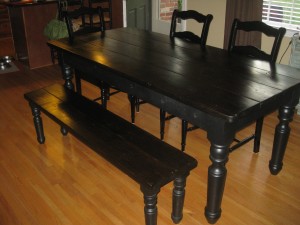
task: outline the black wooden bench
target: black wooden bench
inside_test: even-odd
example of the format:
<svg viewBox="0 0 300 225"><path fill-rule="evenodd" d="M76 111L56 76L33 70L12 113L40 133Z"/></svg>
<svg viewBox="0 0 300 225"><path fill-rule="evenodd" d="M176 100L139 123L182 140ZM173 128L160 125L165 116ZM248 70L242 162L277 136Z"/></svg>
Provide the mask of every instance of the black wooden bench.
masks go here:
<svg viewBox="0 0 300 225"><path fill-rule="evenodd" d="M193 158L171 146L125 120L106 110L98 104L58 84L53 85L24 94L25 99L28 100L32 111L38 142L43 144L45 140L42 120L40 114L41 111L52 119L61 126L61 132L65 135L69 132L71 133L97 153L140 184L140 188L144 195L144 204L145 220L147 225L157 225L157 196L161 187L174 180L173 199L173 204L171 217L174 223L178 223L182 218L186 179L192 169L197 166L197 161Z"/></svg>

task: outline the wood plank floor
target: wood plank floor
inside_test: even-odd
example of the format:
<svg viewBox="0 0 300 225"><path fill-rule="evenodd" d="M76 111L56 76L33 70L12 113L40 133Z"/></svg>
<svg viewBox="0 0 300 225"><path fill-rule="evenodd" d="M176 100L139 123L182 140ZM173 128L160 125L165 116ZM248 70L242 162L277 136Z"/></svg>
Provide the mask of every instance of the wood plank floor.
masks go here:
<svg viewBox="0 0 300 225"><path fill-rule="evenodd" d="M115 225L144 225L143 206L143 201L139 186L71 135L64 137L60 134L59 126L44 116L46 143L41 145L37 142L33 125L31 112L27 102L23 97L24 93L55 82L63 83L58 65L29 71L23 68L18 72L0 75L0 225ZM252 154L252 141L232 154L227 165L228 173L222 207L223 213L217 225L298 225L300 220L300 150L300 117L296 114L291 125L292 130L287 148L282 172L276 176L270 175L268 168L274 132L274 128L277 123L277 113L267 116L264 124L261 147L260 154ZM210 164L209 157L209 144L203 131L198 130L188 133L186 152L196 158L200 164L189 176L187 184L184 217L180 225L202 225L207 224L204 215L204 209L206 201L207 168ZM141 112L137 114L136 125L159 137L159 109L145 103L141 108ZM170 218L172 184L163 188L158 197L158 225L168 225L173 224ZM129 120L130 116L129 103L125 94L120 93L110 98L108 109ZM166 125L166 141L179 148L180 144L180 119L174 119ZM84 94L92 98L98 94L99 90L85 83L83 84ZM240 136L246 135L252 132L253 126L239 132Z"/></svg>

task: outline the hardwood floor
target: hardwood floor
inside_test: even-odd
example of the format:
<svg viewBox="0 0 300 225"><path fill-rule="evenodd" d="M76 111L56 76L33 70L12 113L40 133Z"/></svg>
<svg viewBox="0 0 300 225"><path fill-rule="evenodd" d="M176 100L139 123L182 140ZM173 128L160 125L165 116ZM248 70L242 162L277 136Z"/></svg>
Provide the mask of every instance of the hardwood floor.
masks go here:
<svg viewBox="0 0 300 225"><path fill-rule="evenodd" d="M143 199L139 186L71 135L63 137L59 130L59 126L44 116L43 120L45 129L46 143L41 145L37 142L30 109L23 97L24 93L55 82L63 83L58 66L52 66L29 71L21 68L21 71L7 74L0 74L0 225L94 225L144 225ZM300 150L300 116L296 114L291 125L292 130L287 148L282 172L276 176L270 175L268 167L272 147L274 128L277 123L276 112L265 118L260 154L252 154L252 142L232 153L227 164L228 174L222 206L222 216L217 225L294 225L299 224L300 216L300 200L299 196L300 184ZM188 178L186 190L186 198L182 225L201 225L208 224L204 216L204 210L206 199L207 168L210 164L209 157L209 144L203 131L198 130L188 133L186 152L196 158L199 164ZM141 112L136 115L136 124L159 138L159 110L148 104L143 104L141 108ZM158 225L164 225L173 224L170 218L172 183L163 188L158 197ZM130 109L126 94L120 93L112 97L107 106L110 110L130 121ZM174 119L166 123L166 141L180 149L180 119ZM93 97L98 95L98 89L84 82L83 89L85 95ZM247 135L255 128L253 126L241 131L239 135Z"/></svg>

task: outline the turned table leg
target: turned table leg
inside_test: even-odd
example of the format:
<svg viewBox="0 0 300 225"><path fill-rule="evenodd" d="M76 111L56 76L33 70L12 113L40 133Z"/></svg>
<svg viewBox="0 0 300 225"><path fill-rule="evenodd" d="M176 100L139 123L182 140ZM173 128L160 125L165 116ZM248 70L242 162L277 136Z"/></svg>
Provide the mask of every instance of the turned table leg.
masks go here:
<svg viewBox="0 0 300 225"><path fill-rule="evenodd" d="M40 115L40 110L38 106L33 103L28 104L30 105L32 112L34 124L36 131L38 143L43 144L45 142L45 138L43 128L43 124L42 119Z"/></svg>
<svg viewBox="0 0 300 225"><path fill-rule="evenodd" d="M208 137L211 143L210 152L210 159L212 162L208 169L207 199L207 203L205 209L205 215L208 222L212 224L216 222L220 218L221 214L221 205L225 186L226 178L227 173L226 164L228 160L229 150L230 145L234 137L234 133L230 130L225 131L222 133L220 128L216 128L210 133L208 133Z"/></svg>
<svg viewBox="0 0 300 225"><path fill-rule="evenodd" d="M63 78L65 81L64 86L69 89L72 90L74 90L74 85L72 81L73 77L73 69L69 66L65 64L64 63L62 68L63 74Z"/></svg>
<svg viewBox="0 0 300 225"><path fill-rule="evenodd" d="M290 132L289 122L291 122L293 117L295 107L291 107L286 106L279 108L279 124L276 126L274 138L272 155L271 159L269 163L269 167L271 174L275 175L279 173L281 171L283 164L283 160Z"/></svg>

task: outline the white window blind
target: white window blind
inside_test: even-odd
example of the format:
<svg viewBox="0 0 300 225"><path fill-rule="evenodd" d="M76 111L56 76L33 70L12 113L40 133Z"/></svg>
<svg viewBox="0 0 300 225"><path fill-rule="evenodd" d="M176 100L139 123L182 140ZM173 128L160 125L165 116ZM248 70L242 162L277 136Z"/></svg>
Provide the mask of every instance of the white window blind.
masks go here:
<svg viewBox="0 0 300 225"><path fill-rule="evenodd" d="M262 16L263 22L275 27L284 27L289 30L295 31L299 31L300 27L300 0L263 0L263 9Z"/></svg>

